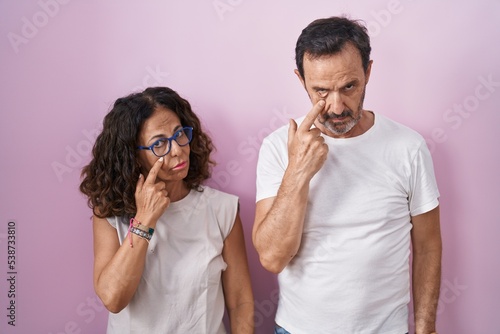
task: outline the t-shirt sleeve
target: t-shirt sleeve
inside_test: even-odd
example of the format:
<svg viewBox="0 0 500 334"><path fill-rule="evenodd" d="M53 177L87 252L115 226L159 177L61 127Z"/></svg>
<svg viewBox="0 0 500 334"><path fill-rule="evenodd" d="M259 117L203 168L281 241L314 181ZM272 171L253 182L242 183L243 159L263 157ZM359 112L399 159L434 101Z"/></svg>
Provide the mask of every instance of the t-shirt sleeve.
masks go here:
<svg viewBox="0 0 500 334"><path fill-rule="evenodd" d="M411 167L410 185L409 204L411 217L428 212L437 207L439 203L438 198L440 197L434 172L432 157L424 140L420 146L412 162Z"/></svg>
<svg viewBox="0 0 500 334"><path fill-rule="evenodd" d="M237 196L221 192L220 194L221 198L219 202L217 213L217 217L219 228L224 241L229 235L234 225L234 224L238 210L239 203L239 199Z"/></svg>
<svg viewBox="0 0 500 334"><path fill-rule="evenodd" d="M110 217L106 218L106 219L110 225L116 229L117 227L118 220L116 216L112 216L114 217Z"/></svg>
<svg viewBox="0 0 500 334"><path fill-rule="evenodd" d="M287 144L281 140L278 140L277 136L274 136L265 138L260 149L256 175L256 202L266 198L275 197L281 184L288 162Z"/></svg>

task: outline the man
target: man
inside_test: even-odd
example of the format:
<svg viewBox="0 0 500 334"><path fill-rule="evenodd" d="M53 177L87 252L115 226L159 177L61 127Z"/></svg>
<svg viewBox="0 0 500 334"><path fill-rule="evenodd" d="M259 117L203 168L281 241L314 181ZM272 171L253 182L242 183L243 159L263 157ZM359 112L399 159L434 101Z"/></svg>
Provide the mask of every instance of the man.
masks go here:
<svg viewBox="0 0 500 334"><path fill-rule="evenodd" d="M372 66L370 42L365 27L347 18L334 17L315 21L303 30L296 47L297 75L314 106L306 116L277 130L265 139L261 148L257 170L257 201L253 241L263 267L279 276L280 296L276 319L276 333L340 333L344 334L361 333L403 334L408 332L408 304L410 300L409 258L411 241L413 253L413 292L416 334L435 333L436 313L440 282L441 245L438 193L430 154L423 139L419 134L376 113L363 109L363 101Z"/></svg>

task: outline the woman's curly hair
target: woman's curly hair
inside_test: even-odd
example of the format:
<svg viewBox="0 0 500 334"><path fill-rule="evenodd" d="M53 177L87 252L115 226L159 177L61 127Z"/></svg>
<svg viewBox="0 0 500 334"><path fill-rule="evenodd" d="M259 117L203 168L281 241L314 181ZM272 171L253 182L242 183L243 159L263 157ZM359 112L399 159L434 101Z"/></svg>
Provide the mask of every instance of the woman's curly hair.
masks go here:
<svg viewBox="0 0 500 334"><path fill-rule="evenodd" d="M216 164L209 157L214 148L210 137L202 131L200 121L192 110L188 101L182 98L172 89L165 87L151 87L140 93L135 93L116 100L112 109L105 117L103 123L103 130L97 138L92 151L92 161L82 169L82 182L79 190L88 197L88 204L95 215L101 218L116 216L132 217L136 214L135 189L141 169L138 158L138 137L143 124L153 113L157 108L162 107L172 111L179 117L182 126L188 126L193 127L193 136L190 145L190 164L188 174L184 181L188 188L202 192L201 183L209 178L211 174L211 165Z"/></svg>

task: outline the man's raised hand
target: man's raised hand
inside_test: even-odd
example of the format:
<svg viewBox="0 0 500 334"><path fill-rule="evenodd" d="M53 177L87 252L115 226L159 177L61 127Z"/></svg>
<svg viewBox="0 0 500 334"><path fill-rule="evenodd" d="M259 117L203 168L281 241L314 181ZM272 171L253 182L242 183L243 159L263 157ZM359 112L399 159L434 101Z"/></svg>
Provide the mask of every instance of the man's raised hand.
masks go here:
<svg viewBox="0 0 500 334"><path fill-rule="evenodd" d="M288 153L289 161L288 168L300 175L304 175L308 181L321 169L326 159L328 151L328 147L325 143L324 139L321 135L321 131L315 127L311 128L317 118L322 111L325 105L325 101L320 99L313 107L305 117L302 123L298 127L295 121L291 118L288 133Z"/></svg>

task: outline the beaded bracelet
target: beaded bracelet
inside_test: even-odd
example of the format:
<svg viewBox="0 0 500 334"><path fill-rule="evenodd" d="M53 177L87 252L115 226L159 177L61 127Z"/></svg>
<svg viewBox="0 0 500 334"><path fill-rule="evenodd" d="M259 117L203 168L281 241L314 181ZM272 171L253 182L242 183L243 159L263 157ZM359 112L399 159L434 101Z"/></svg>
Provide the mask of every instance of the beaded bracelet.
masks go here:
<svg viewBox="0 0 500 334"><path fill-rule="evenodd" d="M130 232L135 234L142 238L147 240L149 242L151 239L152 235L136 227L132 227L130 230Z"/></svg>
<svg viewBox="0 0 500 334"><path fill-rule="evenodd" d="M148 233L152 236L154 232L154 228L148 227L144 225L140 222L134 218L131 218L131 222L133 223L134 222L138 224L133 224L134 227L139 228L139 229Z"/></svg>
<svg viewBox="0 0 500 334"><path fill-rule="evenodd" d="M134 218L131 218L130 221L128 232L129 235L130 247L133 247L132 238L132 233L144 239L149 243L151 239L154 232L154 228L149 227L142 225L139 221ZM135 222L136 224L133 223Z"/></svg>

